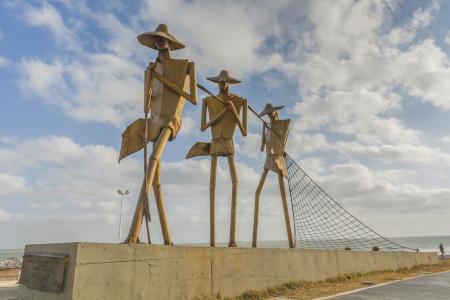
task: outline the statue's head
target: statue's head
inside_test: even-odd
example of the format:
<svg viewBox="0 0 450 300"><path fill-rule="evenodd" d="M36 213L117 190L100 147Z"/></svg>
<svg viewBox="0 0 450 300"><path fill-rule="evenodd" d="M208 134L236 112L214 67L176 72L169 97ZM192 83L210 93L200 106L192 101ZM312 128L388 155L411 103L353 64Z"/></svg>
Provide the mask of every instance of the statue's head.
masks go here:
<svg viewBox="0 0 450 300"><path fill-rule="evenodd" d="M219 89L221 90L225 90L229 88L230 83L225 81L222 81L218 82Z"/></svg>
<svg viewBox="0 0 450 300"><path fill-rule="evenodd" d="M263 117L264 115L268 115L271 119L274 118L278 118L278 110L279 110L285 107L283 106L273 106L270 102L268 103L267 103L264 109L259 115L259 117Z"/></svg>
<svg viewBox="0 0 450 300"><path fill-rule="evenodd" d="M176 38L170 33L166 24L159 24L154 31L147 32L140 34L137 38L141 44L153 49L158 50L176 50L181 49L186 46Z"/></svg>
<svg viewBox="0 0 450 300"><path fill-rule="evenodd" d="M230 84L237 84L241 82L240 80L234 78L229 76L228 71L224 70L222 70L219 74L218 76L212 77L207 77L207 79L214 82L218 84L220 90L226 90L229 88Z"/></svg>

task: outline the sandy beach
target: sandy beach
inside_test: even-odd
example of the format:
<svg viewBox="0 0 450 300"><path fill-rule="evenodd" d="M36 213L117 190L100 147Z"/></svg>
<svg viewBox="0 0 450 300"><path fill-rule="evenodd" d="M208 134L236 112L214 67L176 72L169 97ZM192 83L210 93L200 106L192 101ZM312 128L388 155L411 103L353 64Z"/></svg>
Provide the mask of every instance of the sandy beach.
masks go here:
<svg viewBox="0 0 450 300"><path fill-rule="evenodd" d="M19 278L21 268L15 268L14 269L10 269L0 270L0 284L13 283L17 282Z"/></svg>

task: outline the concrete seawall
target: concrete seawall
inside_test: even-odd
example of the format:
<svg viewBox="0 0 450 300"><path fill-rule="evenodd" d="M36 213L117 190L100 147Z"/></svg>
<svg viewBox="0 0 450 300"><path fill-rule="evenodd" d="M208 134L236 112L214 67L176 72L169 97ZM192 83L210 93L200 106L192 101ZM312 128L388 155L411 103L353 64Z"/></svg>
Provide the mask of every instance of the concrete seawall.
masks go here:
<svg viewBox="0 0 450 300"><path fill-rule="evenodd" d="M410 268L417 265L435 264L439 261L436 253L378 252L285 249L217 248L181 246L139 245L82 243L27 245L25 253L64 253L70 256L65 274L63 290L59 293L43 292L20 285L17 299L49 300L56 299L72 299L77 300L104 299L188 299L236 296L248 290L259 290L294 280L317 281L353 273L363 273L384 270L395 270L401 268Z"/></svg>

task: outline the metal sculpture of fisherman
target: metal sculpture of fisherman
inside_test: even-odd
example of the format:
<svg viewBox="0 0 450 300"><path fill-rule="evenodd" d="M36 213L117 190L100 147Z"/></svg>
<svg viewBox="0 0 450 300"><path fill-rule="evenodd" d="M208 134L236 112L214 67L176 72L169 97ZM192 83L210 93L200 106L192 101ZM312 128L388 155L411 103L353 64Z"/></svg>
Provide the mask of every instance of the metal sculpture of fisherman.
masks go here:
<svg viewBox="0 0 450 300"><path fill-rule="evenodd" d="M266 124L263 125L261 151L266 150L266 158L263 172L258 185L255 195L255 204L254 217L253 232L252 247L256 247L257 241L258 222L259 212L259 200L262 189L269 170L275 172L278 176L279 186L284 213L288 239L290 248L294 247L292 235L288 208L287 203L284 181L284 177L287 176L287 171L284 159L284 151L286 144L288 135L290 119L282 120L278 119L278 110L282 109L285 106L277 106L275 107L269 102L258 116L261 117L268 115L270 119L270 128L268 128Z"/></svg>
<svg viewBox="0 0 450 300"><path fill-rule="evenodd" d="M211 155L210 192L210 246L215 247L215 192L216 178L217 158L220 156L227 157L232 181L232 196L229 247L236 247L235 237L236 225L237 192L238 180L234 157L234 149L233 136L237 124L243 136L247 136L247 100L229 92L229 88L230 84L236 84L241 82L229 76L227 71L222 70L218 76L206 78L218 84L220 92L217 96L212 95L203 99L202 104L201 127L201 131L204 131L211 126L212 139L210 143L197 142L189 151L186 158L204 155ZM209 122L207 122L207 111L209 114ZM242 122L239 116L242 110Z"/></svg>
<svg viewBox="0 0 450 300"><path fill-rule="evenodd" d="M148 207L148 197L149 189L153 186L162 232L165 244L172 244L160 187L161 156L167 142L175 139L181 126L182 114L186 99L193 104L197 104L195 67L194 62L190 62L186 59L171 59L171 51L184 48L186 46L170 34L165 24L159 24L155 31L140 34L137 38L142 45L159 51L155 62L150 62L145 72L144 81L144 119L139 119L129 126L122 135L122 144L119 161L125 157L144 148L144 181L141 188L134 216L126 242L131 243L139 242L139 236L144 216L146 220L148 238L150 243L150 235L148 229L149 216ZM147 145L149 141L153 141L153 148L147 163ZM150 118L147 117L150 112Z"/></svg>

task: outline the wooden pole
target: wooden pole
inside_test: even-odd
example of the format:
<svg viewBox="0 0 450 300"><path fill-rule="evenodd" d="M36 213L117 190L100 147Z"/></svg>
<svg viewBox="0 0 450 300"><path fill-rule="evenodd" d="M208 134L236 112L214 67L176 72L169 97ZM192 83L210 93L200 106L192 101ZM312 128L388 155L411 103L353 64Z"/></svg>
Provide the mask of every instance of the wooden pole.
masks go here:
<svg viewBox="0 0 450 300"><path fill-rule="evenodd" d="M258 229L259 211L259 204L260 194L264 185L264 183L268 173L268 169L264 169L260 179L255 195L255 202L254 215L253 232L252 247L256 248L257 244L257 233Z"/></svg>
<svg viewBox="0 0 450 300"><path fill-rule="evenodd" d="M210 182L210 245L211 247L215 247L215 193L216 177L217 161L218 157L216 156L211 156L211 161Z"/></svg>
<svg viewBox="0 0 450 300"><path fill-rule="evenodd" d="M158 162L153 183L153 189L155 197L158 212L164 243L166 245L171 245L174 243L172 243L169 229L167 221L165 209L163 200L162 196L160 180L161 165L161 161L158 161Z"/></svg>
<svg viewBox="0 0 450 300"><path fill-rule="evenodd" d="M291 229L289 214L287 203L285 188L284 183L284 178L282 174L278 174L278 178L280 191L281 195L284 213L286 226L288 239L290 248L294 248L294 246Z"/></svg>
<svg viewBox="0 0 450 300"><path fill-rule="evenodd" d="M237 195L238 181L236 167L234 159L232 155L228 156L228 162L231 176L232 180L232 200L231 211L230 226L230 230L229 247L236 247L235 235L236 229L236 224L237 202Z"/></svg>
<svg viewBox="0 0 450 300"><path fill-rule="evenodd" d="M148 121L148 114L150 110L150 103L152 92L152 72L154 64L150 63L145 71L144 78L144 135L143 139L144 161L144 182L147 182L147 174L148 170L147 161L147 150ZM144 203L143 208L144 212L144 216L146 227L146 231L148 244L151 244L149 224L151 218L150 216L150 212L148 194L148 186L146 186Z"/></svg>

